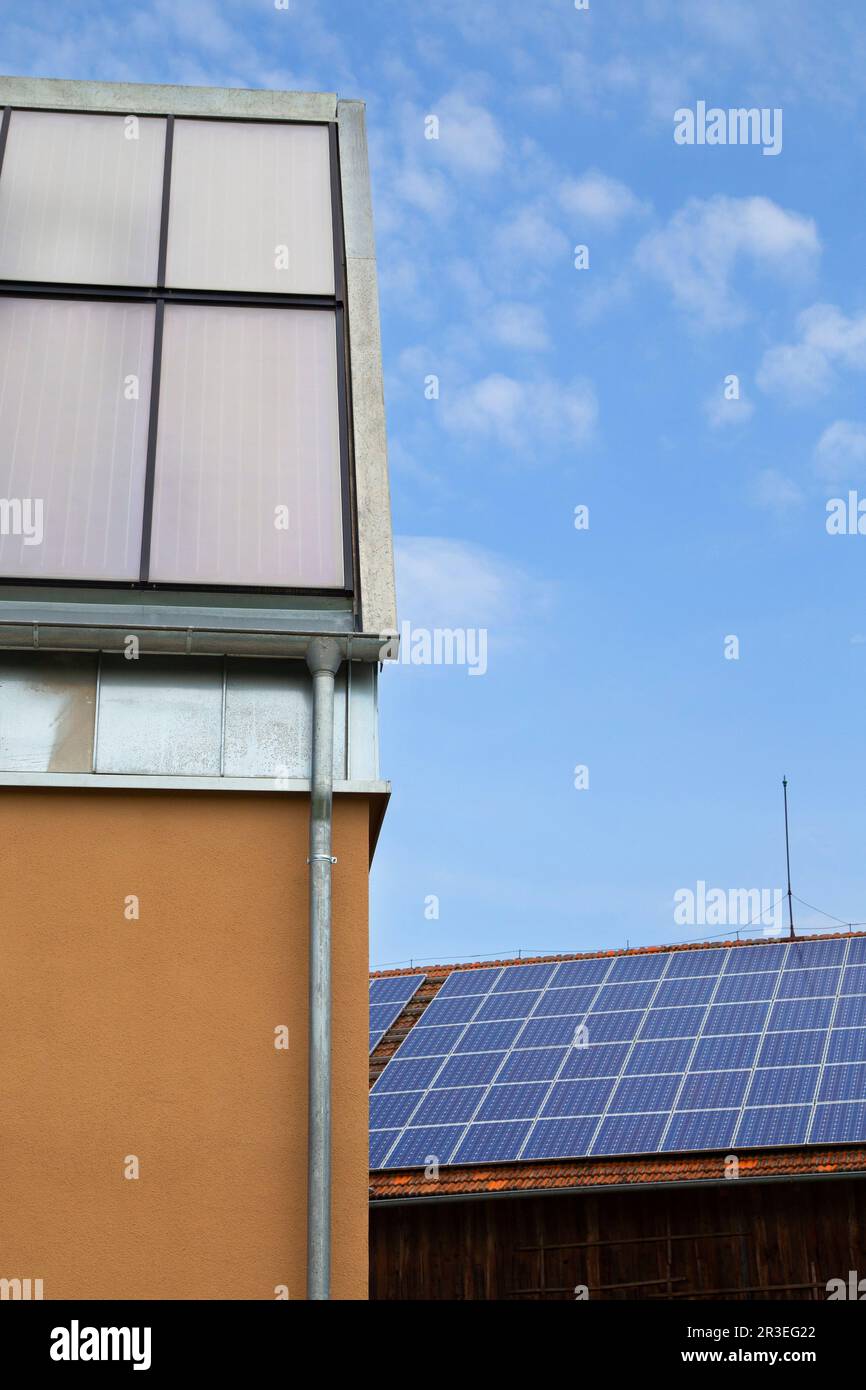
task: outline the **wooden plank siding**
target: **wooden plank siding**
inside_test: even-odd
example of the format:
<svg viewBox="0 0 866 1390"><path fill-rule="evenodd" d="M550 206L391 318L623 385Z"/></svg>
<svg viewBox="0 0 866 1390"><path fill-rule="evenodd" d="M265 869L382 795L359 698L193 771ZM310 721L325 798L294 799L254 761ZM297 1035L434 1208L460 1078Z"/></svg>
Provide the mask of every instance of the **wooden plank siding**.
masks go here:
<svg viewBox="0 0 866 1390"><path fill-rule="evenodd" d="M421 1204L396 1201L370 1208L370 1298L393 1300L433 1300L574 1299L576 1285L587 1285L590 1298L621 1299L659 1297L825 1299L827 1281L856 1271L866 1280L866 1181L859 1178L828 1178L754 1183L733 1180L723 1186L648 1188L632 1191L593 1191Z"/></svg>

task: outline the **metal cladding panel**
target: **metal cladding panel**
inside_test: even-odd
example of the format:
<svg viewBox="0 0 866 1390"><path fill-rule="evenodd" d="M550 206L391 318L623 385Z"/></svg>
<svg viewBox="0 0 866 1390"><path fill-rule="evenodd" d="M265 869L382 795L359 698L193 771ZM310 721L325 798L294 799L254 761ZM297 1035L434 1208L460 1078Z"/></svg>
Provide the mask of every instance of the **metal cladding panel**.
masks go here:
<svg viewBox="0 0 866 1390"><path fill-rule="evenodd" d="M80 774L84 777L210 778L216 790L224 783L265 779L273 786L309 778L311 750L311 687L306 664L298 661L143 656L131 660L119 654L24 652L0 652L0 775L31 773L35 785L44 774ZM375 725L376 672L365 664L358 673L344 664L335 682L334 766L336 782L374 783L378 777Z"/></svg>
<svg viewBox="0 0 866 1390"><path fill-rule="evenodd" d="M11 116L0 181L0 278L31 281L113 285L155 286L157 279L166 123L160 118L14 110Z"/></svg>
<svg viewBox="0 0 866 1390"><path fill-rule="evenodd" d="M746 1148L808 1143L866 1141L866 953L859 939L714 948L582 961L482 968L453 973L377 1080L373 1095L409 1092L422 1097L399 1131L390 1123L371 1133L371 1165L388 1168L409 1167L428 1161L433 1118L441 1124L439 1162L508 1162L533 1159ZM418 1039L425 1033L436 1034L436 1055L418 1059ZM581 999L580 1012L561 1013L575 995Z"/></svg>
<svg viewBox="0 0 866 1390"><path fill-rule="evenodd" d="M0 657L0 768L16 771L41 772L89 772L92 766L94 722L97 685L97 658L93 656L21 652Z"/></svg>
<svg viewBox="0 0 866 1390"><path fill-rule="evenodd" d="M312 729L309 673L300 662L230 661L226 663L224 772L225 776L262 776L295 777L306 774L298 769L309 769L312 749ZM344 669L335 680L334 719L335 777L346 777L347 713L346 673Z"/></svg>
<svg viewBox="0 0 866 1390"><path fill-rule="evenodd" d="M105 655L101 665L99 720L95 770L99 773L177 774L219 777L223 700L222 663L215 659L180 660L168 657L133 661Z"/></svg>

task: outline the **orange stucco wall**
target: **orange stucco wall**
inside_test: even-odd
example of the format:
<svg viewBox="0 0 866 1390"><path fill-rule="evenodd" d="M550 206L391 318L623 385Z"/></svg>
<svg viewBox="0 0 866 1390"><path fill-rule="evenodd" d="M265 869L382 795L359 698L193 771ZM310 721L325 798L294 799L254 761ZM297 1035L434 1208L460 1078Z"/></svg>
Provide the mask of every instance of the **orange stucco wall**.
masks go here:
<svg viewBox="0 0 866 1390"><path fill-rule="evenodd" d="M274 1299L276 1286L287 1285L292 1299L305 1296L307 1042L307 798L300 796L155 792L1 789L0 811L0 1277L42 1278L45 1299ZM333 1112L333 1296L367 1297L367 911L369 808L364 797L335 798ZM275 1049L275 1028L289 1027L289 1050ZM127 919L125 903L132 894L139 898L139 919ZM139 1162L139 1178L125 1178L133 1154Z"/></svg>

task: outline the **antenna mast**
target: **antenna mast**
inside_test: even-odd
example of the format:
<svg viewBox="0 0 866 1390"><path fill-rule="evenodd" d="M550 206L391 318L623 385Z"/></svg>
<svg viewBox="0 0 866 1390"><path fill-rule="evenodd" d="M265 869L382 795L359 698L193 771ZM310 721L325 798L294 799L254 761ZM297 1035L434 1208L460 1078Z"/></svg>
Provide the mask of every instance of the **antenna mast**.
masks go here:
<svg viewBox="0 0 866 1390"><path fill-rule="evenodd" d="M788 784L786 776L783 776L783 783L785 818L786 859L787 867L787 893L789 913L789 936L791 940L795 939L792 903L792 897L790 861L788 819L787 788Z"/></svg>

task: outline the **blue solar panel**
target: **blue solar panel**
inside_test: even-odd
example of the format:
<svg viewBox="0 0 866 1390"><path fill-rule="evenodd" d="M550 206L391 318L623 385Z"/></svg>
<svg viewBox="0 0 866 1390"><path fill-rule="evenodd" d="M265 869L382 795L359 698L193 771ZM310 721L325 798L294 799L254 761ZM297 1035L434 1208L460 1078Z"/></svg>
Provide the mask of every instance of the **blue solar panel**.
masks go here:
<svg viewBox="0 0 866 1390"><path fill-rule="evenodd" d="M590 959L586 960L561 962L552 983L554 989L586 986L600 983L607 976L610 966L610 961L606 959Z"/></svg>
<svg viewBox="0 0 866 1390"><path fill-rule="evenodd" d="M657 980L662 976L668 963L668 956L662 953L657 954L620 957L614 959L607 983L613 983L631 981Z"/></svg>
<svg viewBox="0 0 866 1390"><path fill-rule="evenodd" d="M387 1003L395 1003L405 1004L414 994L425 979L425 975L406 976L377 978L370 981L370 1005L379 1005Z"/></svg>
<svg viewBox="0 0 866 1390"><path fill-rule="evenodd" d="M491 1121L514 1120L525 1118L533 1118L538 1114L548 1092L550 1083L546 1082L494 1085L488 1091L486 1097L476 1116L479 1121Z"/></svg>
<svg viewBox="0 0 866 1390"><path fill-rule="evenodd" d="M840 993L844 995L861 994L866 993L866 965L858 965L853 967L849 966L845 969Z"/></svg>
<svg viewBox="0 0 866 1390"><path fill-rule="evenodd" d="M520 1047L574 1046L577 1033L586 1016L582 1014L571 1016L536 1017L530 1018L518 1039Z"/></svg>
<svg viewBox="0 0 866 1390"><path fill-rule="evenodd" d="M601 986L593 1003L593 1010L598 1011L637 1009L644 1009L650 1004L657 987L656 982L636 982L638 983Z"/></svg>
<svg viewBox="0 0 866 1390"><path fill-rule="evenodd" d="M828 998L816 998L812 999L800 999L780 1000L773 1005L767 1026L769 1031L794 1031L826 1028L829 1025L833 1009L833 1000ZM864 1021L866 1021L866 1011L864 1011Z"/></svg>
<svg viewBox="0 0 866 1390"><path fill-rule="evenodd" d="M405 1129L385 1160L379 1165L391 1168L426 1166L432 1163L446 1164L464 1129L463 1125L431 1126Z"/></svg>
<svg viewBox="0 0 866 1390"><path fill-rule="evenodd" d="M677 1110L704 1110L741 1106L751 1074L747 1069L715 1072L694 1072L686 1076L677 1104Z"/></svg>
<svg viewBox="0 0 866 1390"><path fill-rule="evenodd" d="M771 970L779 970L783 968L787 948L785 944L768 943L764 945L758 945L731 949L724 974L734 974L744 972L757 972Z"/></svg>
<svg viewBox="0 0 866 1390"><path fill-rule="evenodd" d="M857 1062L866 1060L866 1031L859 1029L844 1028L831 1030L826 1059L827 1063L848 1062Z"/></svg>
<svg viewBox="0 0 866 1390"><path fill-rule="evenodd" d="M815 942L784 942L465 970L453 972L386 1067L371 1093L371 1164L391 1168L439 1164L759 1147L866 1140L866 945L842 938Z"/></svg>
<svg viewBox="0 0 866 1390"><path fill-rule="evenodd" d="M443 1064L441 1057L428 1057L403 1060L399 1053L386 1066L373 1087L374 1094L390 1091L399 1091L425 1089L429 1086Z"/></svg>
<svg viewBox="0 0 866 1390"><path fill-rule="evenodd" d="M591 1147L592 1154L629 1153L644 1153L656 1150L668 1119L667 1113L656 1114L624 1115L610 1115L603 1120Z"/></svg>
<svg viewBox="0 0 866 1390"><path fill-rule="evenodd" d="M691 1063L691 1070L696 1071L710 1071L729 1068L753 1067L761 1040L761 1034L752 1033L739 1036L729 1035L702 1037L698 1041Z"/></svg>
<svg viewBox="0 0 866 1390"><path fill-rule="evenodd" d="M762 972L754 973L743 973L724 978L720 981L714 1002L718 1004L723 1004L763 1000L771 1000L775 995L779 979L779 972Z"/></svg>
<svg viewBox="0 0 866 1390"><path fill-rule="evenodd" d="M586 1017L586 1026L590 1042L594 1043L624 1041L629 1041L634 1038L645 1016L641 1010L592 1014Z"/></svg>
<svg viewBox="0 0 866 1390"><path fill-rule="evenodd" d="M586 1117L545 1120L539 1120L531 1132L521 1155L523 1159L541 1159L566 1155L579 1156L586 1154L590 1142L597 1127L600 1117Z"/></svg>
<svg viewBox="0 0 866 1390"><path fill-rule="evenodd" d="M785 969L809 968L841 965L845 959L847 942L842 938L824 941L794 942L788 945Z"/></svg>
<svg viewBox="0 0 866 1390"><path fill-rule="evenodd" d="M866 1064L862 1063L828 1065L824 1068L818 1101L841 1101L866 1100Z"/></svg>
<svg viewBox="0 0 866 1390"><path fill-rule="evenodd" d="M458 997L445 999L435 998L427 1007L415 1027L429 1027L440 1025L469 1022L481 1006L485 996Z"/></svg>
<svg viewBox="0 0 866 1390"><path fill-rule="evenodd" d="M465 1030L463 1025L440 1027L420 1028L416 1024L400 1046L399 1052L401 1060L411 1057L447 1055L459 1044Z"/></svg>
<svg viewBox="0 0 866 1390"><path fill-rule="evenodd" d="M396 1092L370 1095L370 1129L402 1128L406 1123L426 1093L422 1091L416 1092Z"/></svg>
<svg viewBox="0 0 866 1390"><path fill-rule="evenodd" d="M486 1084L492 1081L505 1057L505 1052L490 1052L492 1053L452 1054L445 1063L434 1084L438 1088L445 1088Z"/></svg>
<svg viewBox="0 0 866 1390"><path fill-rule="evenodd" d="M503 1019L524 1019L532 1012L540 997L540 991L512 991L502 994L489 994L484 1000L475 1016L478 1021L489 1021Z"/></svg>
<svg viewBox="0 0 866 1390"><path fill-rule="evenodd" d="M440 999L463 995L484 994L494 983L502 971L499 967L472 970L455 971L448 977L438 992L436 997Z"/></svg>
<svg viewBox="0 0 866 1390"><path fill-rule="evenodd" d="M521 966L506 967L492 987L492 992L496 994L506 991L524 991L530 989L541 989L548 985L556 969L556 962Z"/></svg>
<svg viewBox="0 0 866 1390"><path fill-rule="evenodd" d="M472 1023L466 1026L459 1039L454 1045L454 1050L459 1053L502 1050L508 1049L516 1039L523 1025L523 1020L516 1019L507 1021Z"/></svg>
<svg viewBox="0 0 866 1390"><path fill-rule="evenodd" d="M714 1005L709 1011L703 1031L705 1035L722 1034L745 1034L763 1031L769 1011L769 1003L742 1004Z"/></svg>
<svg viewBox="0 0 866 1390"><path fill-rule="evenodd" d="M497 1083L532 1081L551 1081L557 1076L567 1055L566 1049L561 1048L534 1048L530 1050L511 1051L497 1079Z"/></svg>
<svg viewBox="0 0 866 1390"><path fill-rule="evenodd" d="M673 953L665 978L670 979L697 976L715 976L719 974L726 957L725 951L721 948L692 950Z"/></svg>
<svg viewBox="0 0 866 1390"><path fill-rule="evenodd" d="M370 1141L370 1151L369 1160L371 1168L380 1168L383 1164L387 1154L393 1143L400 1133L399 1129L373 1131L371 1128Z"/></svg>
<svg viewBox="0 0 866 1390"><path fill-rule="evenodd" d="M544 992L533 1016L570 1015L585 1013L589 1009L598 991L597 985L578 988L552 988Z"/></svg>
<svg viewBox="0 0 866 1390"><path fill-rule="evenodd" d="M691 978L664 980L659 984L653 1002L654 1007L658 1008L697 1005L708 1003L716 987L716 976L696 976Z"/></svg>
<svg viewBox="0 0 866 1390"><path fill-rule="evenodd" d="M543 1116L573 1116L597 1114L603 1113L616 1082L612 1078L557 1082L553 1085L541 1111Z"/></svg>
<svg viewBox="0 0 866 1390"><path fill-rule="evenodd" d="M789 1105L814 1101L821 1067L815 1066L801 1067L759 1069L755 1071L748 1096L748 1106Z"/></svg>
<svg viewBox="0 0 866 1390"><path fill-rule="evenodd" d="M695 1046L694 1038L688 1038L637 1043L628 1059L626 1070L627 1074L679 1073L684 1071Z"/></svg>
<svg viewBox="0 0 866 1390"><path fill-rule="evenodd" d="M561 1079L574 1079L594 1077L618 1077L629 1053L630 1045L626 1043L612 1043L570 1048L566 1055L566 1060L559 1075Z"/></svg>
<svg viewBox="0 0 866 1390"><path fill-rule="evenodd" d="M369 1009L371 1031L386 1031L395 1017L395 1007L393 1003L371 1004ZM403 1008L402 1004L397 1008Z"/></svg>
<svg viewBox="0 0 866 1390"><path fill-rule="evenodd" d="M662 1146L664 1151L695 1150L721 1148L729 1148L739 1115L739 1109L678 1111L674 1113Z"/></svg>
<svg viewBox="0 0 866 1390"><path fill-rule="evenodd" d="M778 994L779 999L804 997L835 996L837 992L841 971L835 968L789 970L784 972Z"/></svg>
<svg viewBox="0 0 866 1390"><path fill-rule="evenodd" d="M811 1106L779 1106L745 1109L735 1140L739 1147L799 1144L805 1141L811 1115Z"/></svg>
<svg viewBox="0 0 866 1390"><path fill-rule="evenodd" d="M706 1014L706 1009L698 1007L682 1008L652 1009L647 1012L641 1034L642 1040L697 1036Z"/></svg>
<svg viewBox="0 0 866 1390"><path fill-rule="evenodd" d="M826 1030L816 1031L777 1033L767 1033L759 1051L757 1062L760 1067L799 1066L817 1064L822 1061L827 1035Z"/></svg>
<svg viewBox="0 0 866 1390"><path fill-rule="evenodd" d="M839 999L833 1020L835 1027L840 1028L866 1026L866 995L849 995Z"/></svg>
<svg viewBox="0 0 866 1390"><path fill-rule="evenodd" d="M528 1121L501 1123L478 1123L470 1125L452 1158L453 1163L470 1163L480 1161L507 1161L516 1159L531 1125Z"/></svg>
<svg viewBox="0 0 866 1390"><path fill-rule="evenodd" d="M369 993L370 1011L370 1032L369 1049L371 1053L427 977L423 975L407 976L378 978L370 981Z"/></svg>
<svg viewBox="0 0 866 1390"><path fill-rule="evenodd" d="M671 1075L625 1077L619 1082L608 1107L612 1113L670 1110L682 1079L676 1074Z"/></svg>
<svg viewBox="0 0 866 1390"><path fill-rule="evenodd" d="M443 1125L470 1121L485 1093L485 1086L463 1086L457 1089L437 1089L427 1092L413 1117L413 1125Z"/></svg>
<svg viewBox="0 0 866 1390"><path fill-rule="evenodd" d="M843 1103L839 1104L819 1104L817 1108L810 1138L811 1143L862 1142L866 1132L866 1104L858 1103Z"/></svg>

